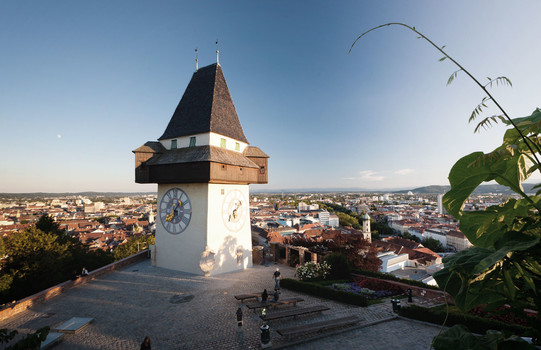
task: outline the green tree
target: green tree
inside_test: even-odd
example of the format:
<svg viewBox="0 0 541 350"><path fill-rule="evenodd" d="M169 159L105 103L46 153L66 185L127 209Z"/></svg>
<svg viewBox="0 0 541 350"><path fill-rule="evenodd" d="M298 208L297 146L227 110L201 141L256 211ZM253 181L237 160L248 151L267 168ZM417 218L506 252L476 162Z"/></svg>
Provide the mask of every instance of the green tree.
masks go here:
<svg viewBox="0 0 541 350"><path fill-rule="evenodd" d="M135 236L130 238L126 243L119 246L115 249L113 253L115 260L119 260L125 258L145 249L146 249L151 245L155 244L155 235L144 236L146 235L142 235L140 236Z"/></svg>
<svg viewBox="0 0 541 350"><path fill-rule="evenodd" d="M531 336L539 342L541 338L541 317L527 317L524 312L524 308L533 308L541 312L541 189L541 183L534 187L537 191L533 196L523 192L522 183L535 172L541 172L541 163L538 157L541 152L541 110L537 109L529 116L512 119L487 89L498 84L512 85L507 77L489 78L487 84L482 84L463 67L438 46L413 27L400 23L390 23L370 29L355 41L373 30L392 25L406 27L428 42L445 56L439 61L448 59L458 67L448 80L448 85L461 73L468 75L482 90L485 95L469 117L473 122L491 102L500 110L501 114L485 118L478 123L475 132L499 122L508 126L501 145L490 153L474 152L458 160L449 173L451 188L444 196L443 203L448 212L459 220L461 230L474 246L444 259L445 268L434 275L437 283L453 296L457 306L464 311L483 305L488 310L509 305L510 311L523 317L533 329ZM511 198L499 205L491 206L482 211L463 212L464 203L481 183L494 181L514 191L517 198ZM448 338L444 341L434 341L435 349L458 348L468 346L463 342L468 341L464 330L456 326L441 335ZM493 336L491 348L504 348L505 337L496 340ZM529 348L528 344L522 344L520 348Z"/></svg>
<svg viewBox="0 0 541 350"><path fill-rule="evenodd" d="M92 270L112 262L113 258L111 254L100 250L90 251L87 245L83 244L76 238L59 229L59 225L49 215L43 215L34 226L13 234L1 240L5 247L5 254L4 265L0 273L0 303L20 299L69 279L81 271L82 267Z"/></svg>
<svg viewBox="0 0 541 350"><path fill-rule="evenodd" d="M444 248L442 244L439 240L429 237L430 238L423 239L421 243L427 248L435 252L443 252L444 250Z"/></svg>
<svg viewBox="0 0 541 350"><path fill-rule="evenodd" d="M359 224L358 220L354 217L350 215L346 214L342 212L337 212L336 214L338 217L340 226L349 226L353 227L354 225L359 226Z"/></svg>
<svg viewBox="0 0 541 350"><path fill-rule="evenodd" d="M59 224L55 221L53 217L47 214L45 214L40 217L40 219L36 222L35 226L37 229L47 233L64 234L64 232L59 229Z"/></svg>
<svg viewBox="0 0 541 350"><path fill-rule="evenodd" d="M69 244L60 241L57 235L50 233L45 233L35 227L31 227L18 233L8 236L6 240L6 246L7 256L2 273L6 273L12 277L10 292L11 299L17 299L29 295L47 288L66 279L67 275L66 267L66 263L70 257ZM10 300L2 300L5 302Z"/></svg>
<svg viewBox="0 0 541 350"><path fill-rule="evenodd" d="M397 235L406 239L414 241L420 243L421 241L417 236L410 234L407 230L402 234ZM431 249L430 247L429 249Z"/></svg>
<svg viewBox="0 0 541 350"><path fill-rule="evenodd" d="M350 268L347 257L343 254L338 252L333 252L333 253L326 255L323 260L329 264L330 268L329 279L345 279L349 278Z"/></svg>
<svg viewBox="0 0 541 350"><path fill-rule="evenodd" d="M22 338L18 340L15 344L8 346L2 349L9 350L35 350L40 349L41 344L46 338L49 333L50 329L48 326L36 330L36 332L31 334L27 334ZM6 344L10 342L19 333L15 330L11 331L5 328L0 330L0 344Z"/></svg>

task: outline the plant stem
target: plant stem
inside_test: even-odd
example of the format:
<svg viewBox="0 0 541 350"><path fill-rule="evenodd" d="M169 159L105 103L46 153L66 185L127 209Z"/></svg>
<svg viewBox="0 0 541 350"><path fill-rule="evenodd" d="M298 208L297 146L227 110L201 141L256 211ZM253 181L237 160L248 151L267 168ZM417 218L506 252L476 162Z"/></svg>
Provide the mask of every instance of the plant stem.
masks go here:
<svg viewBox="0 0 541 350"><path fill-rule="evenodd" d="M357 41L370 32L380 28L393 25L397 25L405 27L411 30L419 35L428 42L463 71L480 87L495 104L497 106L507 119L517 131L525 142L527 146L531 152L536 161L539 166L541 163L537 157L536 153L531 146L529 142L529 138L523 134L521 130L517 126L505 111L482 84L467 70L433 42L423 34L416 30L415 27L412 27L403 23L394 23L394 22L377 26L365 32L358 37L352 44L348 53L349 54ZM541 149L536 145L537 151L541 153ZM541 169L538 169L540 172L541 174Z"/></svg>

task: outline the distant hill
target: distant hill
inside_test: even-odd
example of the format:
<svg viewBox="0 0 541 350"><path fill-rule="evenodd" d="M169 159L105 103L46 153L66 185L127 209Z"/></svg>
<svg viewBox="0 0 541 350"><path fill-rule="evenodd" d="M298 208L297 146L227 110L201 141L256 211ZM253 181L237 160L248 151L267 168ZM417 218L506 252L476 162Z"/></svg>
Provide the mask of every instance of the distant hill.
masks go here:
<svg viewBox="0 0 541 350"><path fill-rule="evenodd" d="M442 194L450 190L450 186L445 186L433 185L429 186L421 187L409 190L404 190L393 192L396 193L406 193L410 191L417 194L436 194L440 193ZM485 185L480 185L473 193L479 194L498 193L505 194L509 195L515 193L506 187L498 184L489 184ZM532 193L536 191L532 189L535 185L530 183L524 183L523 186L525 193Z"/></svg>
<svg viewBox="0 0 541 350"><path fill-rule="evenodd" d="M0 193L0 198L19 199L41 199L45 198L68 197L76 197L80 196L90 198L99 198L104 197L115 198L119 197L140 196L151 195L156 193L154 192L96 192L88 191L86 192L76 192L54 193L39 192L31 193Z"/></svg>

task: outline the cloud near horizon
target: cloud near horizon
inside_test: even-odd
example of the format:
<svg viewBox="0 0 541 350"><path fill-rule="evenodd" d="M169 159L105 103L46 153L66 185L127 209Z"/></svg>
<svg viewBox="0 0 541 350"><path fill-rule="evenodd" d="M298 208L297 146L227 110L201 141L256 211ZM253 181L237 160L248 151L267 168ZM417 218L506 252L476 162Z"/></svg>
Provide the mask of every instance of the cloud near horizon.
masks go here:
<svg viewBox="0 0 541 350"><path fill-rule="evenodd" d="M363 181L382 181L386 178L384 176L378 175L379 174L371 170L369 170L359 171L360 177L359 179Z"/></svg>
<svg viewBox="0 0 541 350"><path fill-rule="evenodd" d="M407 175L412 173L416 170L412 169L409 169L405 168L407 169L402 169L395 171L395 174L400 175Z"/></svg>

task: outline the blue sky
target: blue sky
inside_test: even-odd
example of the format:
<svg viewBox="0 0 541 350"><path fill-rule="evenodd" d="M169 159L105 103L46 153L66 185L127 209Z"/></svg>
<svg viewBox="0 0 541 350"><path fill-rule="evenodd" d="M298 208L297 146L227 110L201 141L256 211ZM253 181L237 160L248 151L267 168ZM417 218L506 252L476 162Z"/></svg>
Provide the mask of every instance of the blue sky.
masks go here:
<svg viewBox="0 0 541 350"><path fill-rule="evenodd" d="M539 106L540 95L541 27L537 24L541 6L538 1L338 1L4 1L0 2L0 145L3 151L0 172L0 192L154 191L157 186L134 183L134 158L132 150L162 134L195 69L194 49L199 48L200 67L216 62L215 41L219 39L220 61L247 139L270 155L269 184L251 187L258 190L300 188L357 187L369 189L400 188L448 184L447 175L454 162L471 151L491 151L502 141L503 125L475 135L467 118L484 95L464 74L448 87L446 81L455 68L449 61L437 62L441 55L413 33L399 27L389 27L368 34L347 54L355 38L367 29L387 22L402 22L415 26L482 80L504 75L510 78L514 87L496 87L491 91L513 117L526 116Z"/></svg>

